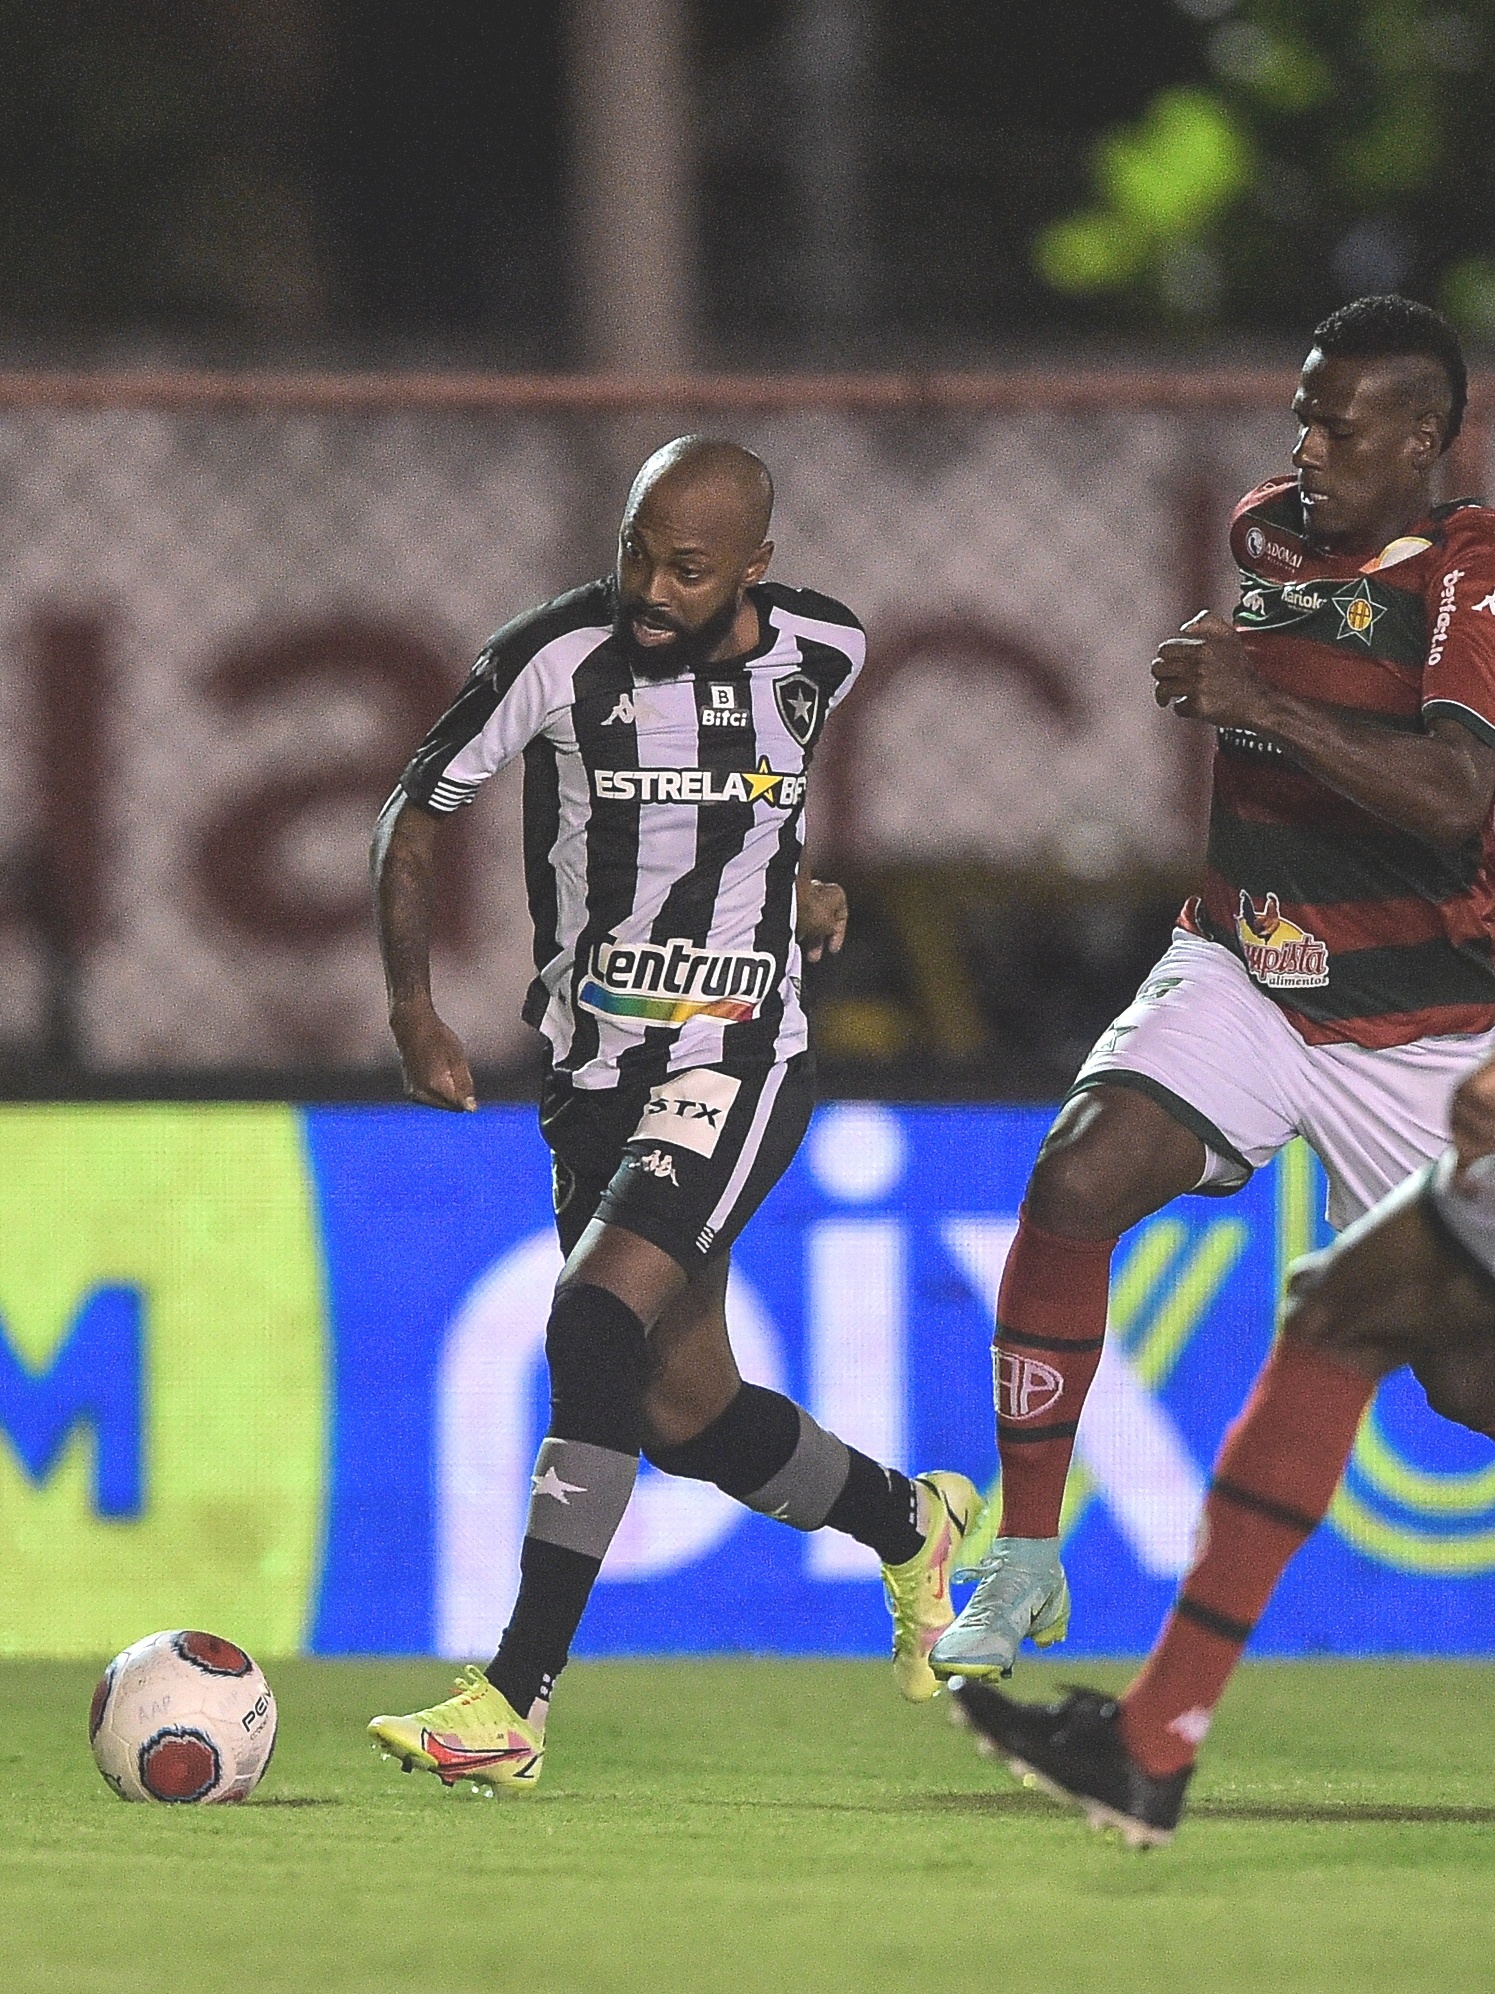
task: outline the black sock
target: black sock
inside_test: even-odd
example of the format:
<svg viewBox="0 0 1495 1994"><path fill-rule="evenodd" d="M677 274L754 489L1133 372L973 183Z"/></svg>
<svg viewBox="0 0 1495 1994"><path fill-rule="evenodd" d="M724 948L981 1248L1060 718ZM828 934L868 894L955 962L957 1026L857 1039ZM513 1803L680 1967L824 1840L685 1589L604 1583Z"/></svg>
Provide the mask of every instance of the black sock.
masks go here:
<svg viewBox="0 0 1495 1994"><path fill-rule="evenodd" d="M499 1650L484 1672L520 1717L527 1717L537 1698L548 1702L555 1680L568 1658L570 1643L593 1588L601 1560L528 1536L521 1547L521 1588Z"/></svg>
<svg viewBox="0 0 1495 1994"><path fill-rule="evenodd" d="M896 1565L907 1562L923 1547L924 1535L917 1524L917 1494L912 1482L895 1469L885 1468L853 1448L848 1450L850 1464L846 1482L826 1518L826 1527L838 1529L873 1548L883 1564Z"/></svg>
<svg viewBox="0 0 1495 1994"><path fill-rule="evenodd" d="M521 1552L519 1594L499 1648L485 1674L520 1716L526 1717L537 1698L547 1699L564 1663L608 1545L627 1505L637 1467L647 1355L645 1331L640 1319L608 1289L578 1282L560 1290L553 1305L545 1343L551 1378L551 1420L537 1459L526 1533Z"/></svg>

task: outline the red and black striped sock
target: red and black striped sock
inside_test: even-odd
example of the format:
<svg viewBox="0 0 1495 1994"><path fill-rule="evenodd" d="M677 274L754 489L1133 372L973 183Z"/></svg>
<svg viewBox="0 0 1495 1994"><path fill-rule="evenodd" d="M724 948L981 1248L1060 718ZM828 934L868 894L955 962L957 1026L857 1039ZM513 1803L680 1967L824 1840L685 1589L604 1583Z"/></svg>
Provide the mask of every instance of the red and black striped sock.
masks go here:
<svg viewBox="0 0 1495 1994"><path fill-rule="evenodd" d="M1164 1777L1191 1764L1230 1676L1288 1561L1323 1518L1345 1466L1376 1381L1284 1338L1272 1353L1243 1412L1224 1438L1205 1508L1200 1549L1158 1643L1122 1701L1122 1733L1131 1755L1154 1777Z"/></svg>
<svg viewBox="0 0 1495 1994"><path fill-rule="evenodd" d="M1046 1232L1022 1212L999 1292L993 1359L998 1441L1002 1475L1002 1536L1040 1538L1056 1536L1080 1412L1099 1363L1106 1329L1110 1263L1116 1240L1078 1240Z"/></svg>

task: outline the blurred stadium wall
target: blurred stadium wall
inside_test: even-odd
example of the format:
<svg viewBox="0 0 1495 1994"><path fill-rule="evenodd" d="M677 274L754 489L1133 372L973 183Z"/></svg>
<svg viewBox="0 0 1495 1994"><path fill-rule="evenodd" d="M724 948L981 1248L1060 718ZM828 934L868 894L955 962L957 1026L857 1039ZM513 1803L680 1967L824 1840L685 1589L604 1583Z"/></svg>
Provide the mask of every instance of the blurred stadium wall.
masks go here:
<svg viewBox="0 0 1495 1994"><path fill-rule="evenodd" d="M0 1056L10 1072L95 1075L374 1068L389 1055L363 859L374 812L489 630L524 607L605 568L630 471L649 448L687 426L727 431L763 453L778 480L775 574L844 596L869 626L871 661L812 782L812 850L855 883L861 917L848 958L820 992L824 1051L863 1078L881 1066L944 1091L1044 1094L1059 1087L1151 953L1198 858L1208 737L1155 711L1145 672L1155 643L1187 613L1234 598L1222 529L1236 494L1286 463L1288 381L1273 374L1117 373L687 379L183 375L0 376ZM521 1071L531 1043L516 1014L530 965L518 859L518 773L455 826L436 977L444 1008L489 1071ZM1476 420L1451 475L1462 490L1482 481L1486 432ZM1113 971L1086 984L1086 949Z"/></svg>

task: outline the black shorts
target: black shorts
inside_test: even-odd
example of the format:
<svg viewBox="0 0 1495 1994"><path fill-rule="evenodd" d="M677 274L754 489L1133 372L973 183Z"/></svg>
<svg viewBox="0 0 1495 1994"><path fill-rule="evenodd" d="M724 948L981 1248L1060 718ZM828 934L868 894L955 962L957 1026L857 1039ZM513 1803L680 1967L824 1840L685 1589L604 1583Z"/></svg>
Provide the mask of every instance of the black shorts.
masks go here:
<svg viewBox="0 0 1495 1994"><path fill-rule="evenodd" d="M565 1074L548 1073L541 1089L540 1127L553 1156L554 1209L561 1246L567 1257L594 1216L648 1239L692 1275L728 1248L792 1160L806 1132L814 1102L814 1055L806 1052L772 1068L734 1069L719 1066L689 1069L653 1086L625 1082L610 1090L577 1090Z"/></svg>

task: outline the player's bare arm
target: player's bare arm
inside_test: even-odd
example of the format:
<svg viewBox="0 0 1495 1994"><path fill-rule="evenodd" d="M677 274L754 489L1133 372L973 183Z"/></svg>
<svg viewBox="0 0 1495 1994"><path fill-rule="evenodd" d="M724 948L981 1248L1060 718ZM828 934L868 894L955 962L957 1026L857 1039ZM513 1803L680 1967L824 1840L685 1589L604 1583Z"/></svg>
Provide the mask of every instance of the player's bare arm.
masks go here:
<svg viewBox="0 0 1495 1994"><path fill-rule="evenodd" d="M847 898L844 889L838 884L813 878L807 853L796 880L796 936L808 961L819 962L825 954L838 954L844 943L849 917Z"/></svg>
<svg viewBox="0 0 1495 1994"><path fill-rule="evenodd" d="M391 1028L399 1048L407 1093L417 1102L454 1111L471 1111L478 1103L462 1042L437 1014L430 989L430 940L432 923L434 851L439 818L396 791L379 818L370 852L378 930L384 966Z"/></svg>
<svg viewBox="0 0 1495 1994"><path fill-rule="evenodd" d="M1479 830L1495 801L1495 752L1454 719L1434 718L1427 733L1402 733L1336 713L1331 707L1275 689L1252 668L1242 638L1225 618L1209 610L1189 621L1178 636L1162 643L1152 665L1156 702L1185 718L1218 727L1247 729L1280 745L1298 764L1385 821L1441 845L1458 845Z"/></svg>

